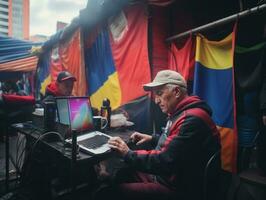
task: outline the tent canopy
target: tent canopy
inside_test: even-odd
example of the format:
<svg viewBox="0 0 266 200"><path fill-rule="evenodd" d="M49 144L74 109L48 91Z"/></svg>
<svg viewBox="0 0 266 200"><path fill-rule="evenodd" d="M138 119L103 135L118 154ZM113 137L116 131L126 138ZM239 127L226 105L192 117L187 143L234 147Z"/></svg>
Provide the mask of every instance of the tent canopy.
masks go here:
<svg viewBox="0 0 266 200"><path fill-rule="evenodd" d="M0 80L12 79L17 77L20 73L26 72L35 71L37 66L38 58L30 53L33 46L39 46L43 43L34 43L30 41L16 39L8 37L0 37Z"/></svg>
<svg viewBox="0 0 266 200"><path fill-rule="evenodd" d="M0 36L0 64L8 62L15 60L18 60L23 58L30 57L31 55L30 51L33 46L37 46L42 44L40 43L34 43L30 41L14 39L15 38L3 37Z"/></svg>

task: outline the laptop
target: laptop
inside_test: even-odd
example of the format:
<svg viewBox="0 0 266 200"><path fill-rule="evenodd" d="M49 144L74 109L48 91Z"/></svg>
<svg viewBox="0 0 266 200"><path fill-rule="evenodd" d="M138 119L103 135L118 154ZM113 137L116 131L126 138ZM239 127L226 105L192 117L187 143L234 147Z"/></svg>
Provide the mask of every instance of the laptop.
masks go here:
<svg viewBox="0 0 266 200"><path fill-rule="evenodd" d="M111 150L109 146L108 146L107 142L111 137L111 136L95 130L93 123L93 118L91 105L88 97L84 96L85 97L66 97L57 97L56 100L57 114L59 124L67 125L70 129L69 133L64 135L65 141L68 143L72 143L72 133L74 129L77 134L77 143L79 146L81 151L91 154L95 155L96 154L101 154Z"/></svg>

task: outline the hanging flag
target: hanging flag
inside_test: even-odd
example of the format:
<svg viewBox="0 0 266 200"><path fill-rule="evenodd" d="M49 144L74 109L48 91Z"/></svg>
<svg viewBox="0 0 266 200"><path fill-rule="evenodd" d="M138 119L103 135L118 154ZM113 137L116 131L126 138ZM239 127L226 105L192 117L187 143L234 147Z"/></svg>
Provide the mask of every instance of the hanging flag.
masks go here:
<svg viewBox="0 0 266 200"><path fill-rule="evenodd" d="M44 95L45 93L46 86L51 82L50 69L50 59L51 51L46 51L46 52L42 54L39 58L36 74L36 88L35 92L36 92L35 96L38 97L39 97L39 94Z"/></svg>
<svg viewBox="0 0 266 200"><path fill-rule="evenodd" d="M75 96L85 96L87 91L86 79L84 62L83 55L83 48L82 46L80 28L78 28L68 40L63 43L59 43L60 35L56 38L50 40L57 40L56 44L52 49L46 50L44 54L40 58L38 65L38 74L37 85L42 95L44 95L46 87L50 82L56 81L57 74L61 71L67 70L75 76L77 80L74 85L72 94Z"/></svg>
<svg viewBox="0 0 266 200"><path fill-rule="evenodd" d="M246 91L253 91L260 88L263 80L263 68L265 67L263 64L263 59L265 59L265 56L266 42L262 42L250 47L236 46L235 51L235 59L234 57L235 63L236 83L238 84L241 90Z"/></svg>
<svg viewBox="0 0 266 200"><path fill-rule="evenodd" d="M209 41L201 35L198 35L196 39L196 58L194 80L193 92L205 100L206 100L214 112L212 116L220 132L220 134L222 149L221 153L222 159L222 166L224 170L236 172L237 134L236 127L235 112L234 89L233 55L234 49L234 32L221 41Z"/></svg>
<svg viewBox="0 0 266 200"><path fill-rule="evenodd" d="M108 26L97 32L96 39L91 43L91 38L87 39L90 41L91 47L85 49L85 60L87 69L88 91L90 96L91 102L94 107L100 108L104 98L109 98L113 109L117 108L122 105L141 96L146 95L142 88L142 85L150 81L150 71L148 59L147 36L147 16L145 9L142 5L134 5L136 6L131 6L120 13L116 16L109 20ZM93 38L95 38L95 34L91 34Z"/></svg>
<svg viewBox="0 0 266 200"><path fill-rule="evenodd" d="M78 28L67 42L60 44L59 49L59 55L61 60L62 66L62 70L66 70L73 74L76 77L77 81L75 82L72 94L75 96L85 96L87 93L87 87L85 71L84 57L83 46L83 41L81 41L81 32L80 28Z"/></svg>
<svg viewBox="0 0 266 200"><path fill-rule="evenodd" d="M179 72L185 79L187 81L188 89L188 91L189 95L192 91L194 74L195 60L195 43L192 37L193 36L189 37L185 43L185 45L180 49L177 48L174 42L172 43L171 44L171 48L168 54L168 63L169 69Z"/></svg>
<svg viewBox="0 0 266 200"><path fill-rule="evenodd" d="M260 113L260 96L261 91L264 91L262 85L265 78L264 67L265 69L264 61L266 53L266 42L261 42L257 44L250 47L245 47L237 45L235 49L234 56L234 62L236 78L236 94L238 121L238 146L243 147L249 147L253 146L257 136L259 132L259 126L260 120L258 120Z"/></svg>
<svg viewBox="0 0 266 200"><path fill-rule="evenodd" d="M111 107L114 108L120 105L121 99L121 91L116 70L115 71L115 66L112 57L111 50L109 42L108 30L104 30L100 32L95 41L90 49L85 49L85 60L87 68L88 91L92 105L95 107L100 108L102 104L102 100L108 97L111 103Z"/></svg>
<svg viewBox="0 0 266 200"><path fill-rule="evenodd" d="M173 43L171 43L171 50L169 53L169 69L179 72L185 79L187 81L192 81L193 79L194 74L195 58L195 46L192 37L189 37L186 42L184 46L181 49L177 49L176 45Z"/></svg>

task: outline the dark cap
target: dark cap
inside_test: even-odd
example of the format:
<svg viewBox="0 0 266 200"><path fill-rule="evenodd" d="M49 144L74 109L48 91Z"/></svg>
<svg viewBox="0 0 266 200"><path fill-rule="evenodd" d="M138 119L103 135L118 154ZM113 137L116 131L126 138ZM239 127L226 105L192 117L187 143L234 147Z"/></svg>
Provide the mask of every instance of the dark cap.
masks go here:
<svg viewBox="0 0 266 200"><path fill-rule="evenodd" d="M66 71L62 71L58 74L57 78L57 82L60 82L71 79L71 80L76 81L76 79L70 72Z"/></svg>

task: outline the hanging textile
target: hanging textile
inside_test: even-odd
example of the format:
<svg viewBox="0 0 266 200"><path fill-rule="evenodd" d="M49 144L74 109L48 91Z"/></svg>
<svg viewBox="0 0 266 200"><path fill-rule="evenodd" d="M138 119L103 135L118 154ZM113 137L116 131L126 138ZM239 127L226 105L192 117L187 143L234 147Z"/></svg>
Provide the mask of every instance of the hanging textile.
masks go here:
<svg viewBox="0 0 266 200"><path fill-rule="evenodd" d="M262 76L263 67L263 60L265 56L266 42L263 42L258 44L251 47L244 47L237 45L235 51L235 57L234 61L235 63L235 67L236 79L237 83L241 89L247 91L257 89L259 88L262 82L263 77Z"/></svg>
<svg viewBox="0 0 266 200"><path fill-rule="evenodd" d="M150 29L149 33L150 43L151 48L148 49L152 52L150 52L150 60L152 64L151 72L152 76L152 80L154 78L159 71L168 69L168 54L169 48L167 44L165 42L165 38L169 37L169 32L168 27L170 27L170 22L168 18L169 12L169 8L165 7L157 6L150 6L151 12L152 14L150 22Z"/></svg>
<svg viewBox="0 0 266 200"><path fill-rule="evenodd" d="M235 51L235 56L234 60L236 79L236 99L237 103L238 125L238 145L241 147L249 147L253 146L259 130L259 126L261 119L261 113L263 109L262 105L266 103L266 98L261 96L261 99L259 94L265 95L263 91L263 85L265 81L265 63L266 43L262 42L258 44L250 47L244 47L237 45Z"/></svg>
<svg viewBox="0 0 266 200"><path fill-rule="evenodd" d="M41 43L34 43L30 41L15 39L16 38L4 37L0 36L0 78L2 81L7 80L17 80L21 78L24 73L29 72L35 72L38 60L37 56L31 54L31 50L37 46L41 45Z"/></svg>
<svg viewBox="0 0 266 200"><path fill-rule="evenodd" d="M46 51L40 58L38 65L38 77L37 84L40 89L41 94L44 95L46 86L53 81L56 81L57 74L61 71L66 70L73 74L76 77L77 81L75 82L72 94L75 96L85 96L87 91L85 69L83 55L83 49L82 45L81 38L80 28L75 31L70 39L64 43L60 43L51 49ZM60 35L56 38L59 42Z"/></svg>
<svg viewBox="0 0 266 200"><path fill-rule="evenodd" d="M185 79L187 81L188 87L188 93L190 94L192 91L194 73L195 59L195 44L192 37L189 37L185 43L185 45L180 49L178 49L174 43L171 43L171 49L168 54L169 69L179 72Z"/></svg>
<svg viewBox="0 0 266 200"><path fill-rule="evenodd" d="M235 30L231 34L221 41L210 41L200 35L197 36L196 41L196 57L194 81L193 92L205 100L209 104L213 111L212 117L218 127L220 134L222 149L221 153L222 163L222 168L227 171L236 172L236 166L237 136L235 116L234 86L233 59Z"/></svg>
<svg viewBox="0 0 266 200"><path fill-rule="evenodd" d="M85 96L87 93L86 77L85 72L84 58L83 47L83 41L81 41L81 31L79 27L72 36L70 40L64 43L60 44L59 50L59 54L61 59L62 66L62 70L66 70L73 74L76 77L77 81L75 82L72 94L75 96Z"/></svg>
<svg viewBox="0 0 266 200"><path fill-rule="evenodd" d="M110 98L111 106L114 109L146 94L144 93L142 85L150 81L150 71L148 59L147 36L147 15L143 4L137 4L126 9L110 20L108 24L108 30L106 26L96 34L92 33L88 39L90 41L91 47L85 49L85 60L87 69L88 91L93 106L99 108L100 108L103 98ZM91 37L96 38L93 43Z"/></svg>

